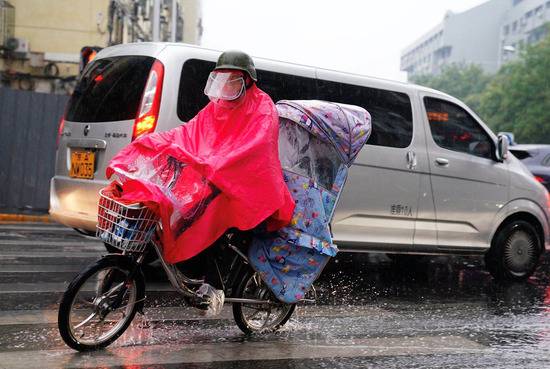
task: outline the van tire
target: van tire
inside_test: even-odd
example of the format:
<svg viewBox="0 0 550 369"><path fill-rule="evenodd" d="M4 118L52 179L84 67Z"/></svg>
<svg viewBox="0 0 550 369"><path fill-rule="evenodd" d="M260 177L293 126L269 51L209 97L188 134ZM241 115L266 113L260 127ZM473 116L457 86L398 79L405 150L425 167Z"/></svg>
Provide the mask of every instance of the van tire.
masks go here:
<svg viewBox="0 0 550 369"><path fill-rule="evenodd" d="M541 253L542 247L540 238L534 226L530 223L524 220L514 220L505 224L498 230L493 239L490 250L485 255L485 264L490 273L496 280L503 281L521 281L530 277L537 267Z"/></svg>

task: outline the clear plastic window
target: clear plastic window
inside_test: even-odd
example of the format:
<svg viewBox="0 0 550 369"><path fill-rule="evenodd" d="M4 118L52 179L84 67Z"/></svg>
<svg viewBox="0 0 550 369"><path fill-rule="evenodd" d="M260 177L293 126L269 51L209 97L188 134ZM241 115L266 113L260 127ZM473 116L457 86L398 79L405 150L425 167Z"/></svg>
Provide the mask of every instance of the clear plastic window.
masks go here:
<svg viewBox="0 0 550 369"><path fill-rule="evenodd" d="M338 170L343 163L332 145L323 141L309 133L306 129L287 119L280 118L279 143L279 154L282 167L295 173L311 178L321 186L330 190L334 183Z"/></svg>

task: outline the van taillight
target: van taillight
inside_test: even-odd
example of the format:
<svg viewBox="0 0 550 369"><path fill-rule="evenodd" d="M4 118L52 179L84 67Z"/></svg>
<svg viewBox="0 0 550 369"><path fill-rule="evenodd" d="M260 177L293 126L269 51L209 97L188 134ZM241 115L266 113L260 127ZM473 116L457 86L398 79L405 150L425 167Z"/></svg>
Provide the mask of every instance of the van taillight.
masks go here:
<svg viewBox="0 0 550 369"><path fill-rule="evenodd" d="M164 68L163 64L160 61L156 60L151 68L141 101L139 112L135 121L132 138L132 141L145 134L153 132L156 127L160 105L162 91Z"/></svg>
<svg viewBox="0 0 550 369"><path fill-rule="evenodd" d="M61 136L62 132L63 134L64 124L65 122L64 117L62 117L59 123L58 133L56 143L56 148L58 148Z"/></svg>

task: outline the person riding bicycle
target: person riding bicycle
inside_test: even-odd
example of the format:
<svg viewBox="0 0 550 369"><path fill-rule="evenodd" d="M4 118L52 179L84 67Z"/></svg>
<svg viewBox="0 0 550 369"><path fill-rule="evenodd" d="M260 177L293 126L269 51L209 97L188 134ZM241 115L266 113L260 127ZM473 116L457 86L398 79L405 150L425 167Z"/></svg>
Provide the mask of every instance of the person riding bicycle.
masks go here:
<svg viewBox="0 0 550 369"><path fill-rule="evenodd" d="M213 244L229 229L252 230L265 220L267 231L277 230L290 222L294 208L294 202L284 182L278 152L278 113L270 97L256 86L257 76L252 57L240 51L227 51L221 54L214 69L209 75L204 92L211 101L188 123L168 131L142 136L125 148L112 159L107 170L108 179L115 172L121 180L123 189L122 200L144 202L158 212L163 227L162 238L164 260L173 264L192 258ZM204 293L206 301L220 296L219 292L206 285L198 291Z"/></svg>

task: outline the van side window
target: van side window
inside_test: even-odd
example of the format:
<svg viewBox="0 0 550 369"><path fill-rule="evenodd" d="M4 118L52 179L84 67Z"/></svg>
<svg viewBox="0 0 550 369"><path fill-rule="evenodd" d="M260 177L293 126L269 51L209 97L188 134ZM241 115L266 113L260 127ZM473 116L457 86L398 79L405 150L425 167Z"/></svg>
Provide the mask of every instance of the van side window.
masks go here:
<svg viewBox="0 0 550 369"><path fill-rule="evenodd" d="M300 100L313 99L318 99L317 95L315 79L269 71L263 70L257 70L258 78L258 87L268 94L274 102L281 100L292 100L296 99Z"/></svg>
<svg viewBox="0 0 550 369"><path fill-rule="evenodd" d="M207 105L209 101L208 97L204 95L203 91L209 74L215 67L215 63L196 59L190 59L184 63L180 80L177 111L179 119L185 122L190 120L203 108ZM258 87L268 94L274 102L284 99L316 99L316 87L315 80L310 78L291 75L258 69Z"/></svg>
<svg viewBox="0 0 550 369"><path fill-rule="evenodd" d="M373 128L372 133L367 144L399 148L405 148L411 144L413 129L411 101L408 95L403 93L315 79L258 69L258 87L267 93L274 102L285 99L317 99L361 106L371 113ZM216 63L195 59L185 61L181 75L177 107L178 118L185 122L190 120L210 102L203 92L209 74L214 68Z"/></svg>
<svg viewBox="0 0 550 369"><path fill-rule="evenodd" d="M428 97L424 97L424 102L432 136L436 144L442 148L465 153L488 159L493 159L494 143L486 132L470 114L460 107L447 101Z"/></svg>
<svg viewBox="0 0 550 369"><path fill-rule="evenodd" d="M209 74L214 68L216 63L203 60L191 59L184 63L180 80L177 107L177 113L180 120L187 122L196 116L196 114L208 104L209 100L207 96L203 93Z"/></svg>
<svg viewBox="0 0 550 369"><path fill-rule="evenodd" d="M407 94L391 91L340 83L330 81L318 80L318 93L319 99L355 105L363 107L371 114L372 122L372 132L367 144L379 146L402 148L408 147L411 143L413 131L412 112L410 99Z"/></svg>

